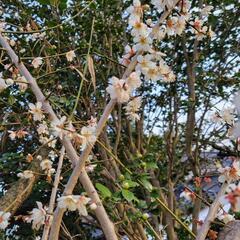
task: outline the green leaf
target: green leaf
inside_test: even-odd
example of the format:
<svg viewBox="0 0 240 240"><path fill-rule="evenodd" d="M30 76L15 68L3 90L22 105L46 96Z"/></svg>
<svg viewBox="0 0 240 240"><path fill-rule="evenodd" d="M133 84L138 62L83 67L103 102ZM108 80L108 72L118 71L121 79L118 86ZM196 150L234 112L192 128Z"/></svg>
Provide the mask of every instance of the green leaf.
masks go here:
<svg viewBox="0 0 240 240"><path fill-rule="evenodd" d="M130 192L129 190L123 189L122 190L122 194L125 199L129 202L135 200L133 201L139 202L139 200L135 197L134 193Z"/></svg>
<svg viewBox="0 0 240 240"><path fill-rule="evenodd" d="M106 198L110 198L112 195L111 191L105 186L99 183L96 183L96 187L101 194L104 199Z"/></svg>
<svg viewBox="0 0 240 240"><path fill-rule="evenodd" d="M158 167L157 163L155 162L147 162L146 164L146 168L149 169L157 169Z"/></svg>
<svg viewBox="0 0 240 240"><path fill-rule="evenodd" d="M153 186L152 185L147 179L143 178L142 180L141 178L141 182L142 182L144 187L150 192L153 190Z"/></svg>
<svg viewBox="0 0 240 240"><path fill-rule="evenodd" d="M139 186L139 184L138 183L131 180L124 180L123 183L123 185L128 184L129 188L133 188L137 186Z"/></svg>
<svg viewBox="0 0 240 240"><path fill-rule="evenodd" d="M11 95L8 97L8 103L11 105L13 105L16 101L15 97Z"/></svg>

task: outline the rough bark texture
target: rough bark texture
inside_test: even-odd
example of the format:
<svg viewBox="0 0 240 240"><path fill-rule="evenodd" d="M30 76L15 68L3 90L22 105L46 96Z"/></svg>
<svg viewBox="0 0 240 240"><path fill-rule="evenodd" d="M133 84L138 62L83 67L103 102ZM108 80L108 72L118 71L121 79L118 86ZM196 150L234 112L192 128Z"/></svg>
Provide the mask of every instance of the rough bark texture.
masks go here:
<svg viewBox="0 0 240 240"><path fill-rule="evenodd" d="M234 220L236 221L232 221L225 225L224 229L219 233L219 235L218 240L240 240L240 220Z"/></svg>
<svg viewBox="0 0 240 240"><path fill-rule="evenodd" d="M4 196L0 198L0 211L4 211L11 212L11 214L14 214L21 206L31 193L34 185L39 178L39 175L34 175L34 177L29 179L20 179L12 184L13 185L9 188ZM40 163L35 156L28 170L30 170L34 172L40 172ZM41 148L39 152L39 153L43 158L47 157L48 153L48 149L46 148Z"/></svg>

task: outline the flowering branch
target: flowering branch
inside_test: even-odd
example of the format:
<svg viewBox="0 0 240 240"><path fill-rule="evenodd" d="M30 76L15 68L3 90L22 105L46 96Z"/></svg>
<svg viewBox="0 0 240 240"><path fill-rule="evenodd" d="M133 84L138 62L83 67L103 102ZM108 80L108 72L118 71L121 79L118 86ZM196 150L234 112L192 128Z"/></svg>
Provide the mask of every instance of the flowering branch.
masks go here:
<svg viewBox="0 0 240 240"><path fill-rule="evenodd" d="M65 149L66 148L62 147L59 158L57 170L55 176L54 182L53 184L53 188L51 194L50 201L48 209L46 218L46 222L44 226L44 232L43 230L42 240L47 240L52 220L52 216L54 208L54 206L56 198L57 191L60 180L61 170L65 153Z"/></svg>
<svg viewBox="0 0 240 240"><path fill-rule="evenodd" d="M221 204L220 201L220 199L224 194L229 183L225 182L222 186L217 196L214 201L211 205L209 209L208 215L207 216L204 222L204 223L198 232L196 239L197 240L204 240L206 237L208 233L210 226L211 222L215 219L217 212Z"/></svg>
<svg viewBox="0 0 240 240"><path fill-rule="evenodd" d="M20 71L21 75L25 77L37 99L37 101L42 103L45 112L49 114L49 118L53 121L58 121L57 117L51 106L43 94L36 81L22 62L20 62L18 57L10 46L5 38L4 38L0 32L0 43L6 50L12 61ZM113 227L113 225L108 216L103 206L101 204L101 215L98 215L99 219L98 219L102 227L105 234L112 237L106 239L117 239L117 237ZM68 138L64 136L62 142L65 148L69 158L73 164L80 163L80 161L84 161L81 166L82 168L84 166L84 162L88 155L85 155L85 158L79 159L78 155L71 142ZM80 181L84 181L83 185L89 185L89 189L93 187L96 195L97 193L86 173L86 175L81 177ZM100 133L108 117L108 115L106 118L99 122L101 129L98 130ZM115 101L111 101L108 105L113 107ZM92 193L87 191L90 196ZM57 239L59 238L54 238Z"/></svg>

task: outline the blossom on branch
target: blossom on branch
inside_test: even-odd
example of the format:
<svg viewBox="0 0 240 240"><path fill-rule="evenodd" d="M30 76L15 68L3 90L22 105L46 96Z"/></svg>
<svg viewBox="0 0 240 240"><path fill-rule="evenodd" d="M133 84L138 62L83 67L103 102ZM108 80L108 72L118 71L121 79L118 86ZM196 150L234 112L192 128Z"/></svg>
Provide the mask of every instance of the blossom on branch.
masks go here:
<svg viewBox="0 0 240 240"><path fill-rule="evenodd" d="M72 62L73 60L76 56L75 52L72 50L66 53L66 55L67 61Z"/></svg>
<svg viewBox="0 0 240 240"><path fill-rule="evenodd" d="M33 120L36 121L41 121L45 116L43 114L42 107L42 103L40 102L35 103L37 104L29 103L29 108L30 108L29 112L33 114Z"/></svg>
<svg viewBox="0 0 240 240"><path fill-rule="evenodd" d="M6 229L6 228L9 224L9 219L11 215L10 212L6 212L0 211L0 230L2 230Z"/></svg>
<svg viewBox="0 0 240 240"><path fill-rule="evenodd" d="M38 58L34 58L32 62L33 67L35 68L39 68L43 63L43 59L40 57L36 57Z"/></svg>
<svg viewBox="0 0 240 240"><path fill-rule="evenodd" d="M32 228L37 230L40 229L41 226L45 224L45 220L47 212L46 213L47 209L46 207L43 207L42 203L37 201L36 203L37 203L38 208L33 208L31 212L30 211L31 215L30 216L26 218L26 222L29 223L33 222L32 223Z"/></svg>

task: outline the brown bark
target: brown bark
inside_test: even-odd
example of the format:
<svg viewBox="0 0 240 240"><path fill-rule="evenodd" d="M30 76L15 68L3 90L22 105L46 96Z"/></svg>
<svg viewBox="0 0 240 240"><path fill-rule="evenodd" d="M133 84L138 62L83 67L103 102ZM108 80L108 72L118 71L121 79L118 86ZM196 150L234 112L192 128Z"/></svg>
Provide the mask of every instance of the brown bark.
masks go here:
<svg viewBox="0 0 240 240"><path fill-rule="evenodd" d="M40 175L35 174L33 178L27 179L20 179L13 183L11 187L9 188L4 196L0 198L0 211L5 211L9 212L13 215L20 208L24 201L28 198L32 191L35 183L36 183L39 178ZM29 170L40 173L40 161L35 157L34 157L30 166ZM39 150L38 154L45 158L48 156L48 148L44 147L43 147Z"/></svg>
<svg viewBox="0 0 240 240"><path fill-rule="evenodd" d="M232 221L226 224L223 230L219 233L218 240L240 240L240 220L234 220L236 221Z"/></svg>

